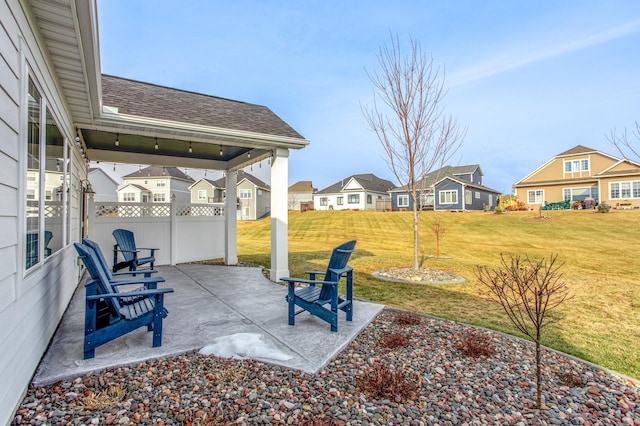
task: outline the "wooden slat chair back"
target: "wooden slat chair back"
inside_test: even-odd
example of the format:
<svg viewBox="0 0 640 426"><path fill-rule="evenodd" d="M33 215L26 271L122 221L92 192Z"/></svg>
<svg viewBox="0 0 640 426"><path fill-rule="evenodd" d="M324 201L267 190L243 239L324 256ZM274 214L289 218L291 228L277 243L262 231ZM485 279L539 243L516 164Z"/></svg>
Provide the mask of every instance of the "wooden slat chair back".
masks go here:
<svg viewBox="0 0 640 426"><path fill-rule="evenodd" d="M135 238L133 232L125 229L115 229L112 233L116 241L113 250L114 255L113 272L117 272L119 270L127 267L131 270L137 270L139 266L149 263L152 270L154 266L155 258L154 254L157 248L140 248L136 247ZM149 250L149 256L141 257L139 255L140 250ZM118 252L122 254L123 261L118 262Z"/></svg>
<svg viewBox="0 0 640 426"><path fill-rule="evenodd" d="M162 280L162 278L144 278L140 277L128 280L119 280L111 283L99 263L97 256L92 248L75 242L74 246L92 279L86 284L84 358L93 358L97 347L126 334L143 326L147 326L148 331L153 331L153 347L161 346L162 340L162 320L168 315L164 305L164 294L174 292L172 288L160 289L148 289L144 288L119 294L114 288L120 285L138 285L142 282L152 280ZM110 315L107 321L99 321L99 303L103 301Z"/></svg>
<svg viewBox="0 0 640 426"><path fill-rule="evenodd" d="M333 249L326 272L308 271L309 279L293 278L281 278L288 283L288 293L287 297L289 313L289 325L295 325L295 316L305 311L330 323L331 331L335 332L338 328L338 310L345 311L347 321L352 321L353 309L352 287L353 283L352 270L348 265L349 258L355 249L356 241L350 240ZM338 283L343 276L346 280L346 293L343 299L338 293ZM306 284L306 287L296 288L296 284ZM320 274L324 279L316 279ZM301 308L296 313L296 306Z"/></svg>
<svg viewBox="0 0 640 426"><path fill-rule="evenodd" d="M100 265L110 281L117 279L118 277L131 276L135 276L138 274L143 274L144 277L147 278L159 271L151 269L146 269L139 271L112 272L111 268L109 267L102 251L99 245L95 242L89 239L83 238L82 243L86 246L92 249L96 255Z"/></svg>

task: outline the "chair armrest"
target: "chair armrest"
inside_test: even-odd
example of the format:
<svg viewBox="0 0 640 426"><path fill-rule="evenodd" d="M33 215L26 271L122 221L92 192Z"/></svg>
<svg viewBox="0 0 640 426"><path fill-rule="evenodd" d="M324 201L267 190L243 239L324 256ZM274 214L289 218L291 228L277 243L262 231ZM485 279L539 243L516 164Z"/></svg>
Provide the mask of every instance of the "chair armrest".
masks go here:
<svg viewBox="0 0 640 426"><path fill-rule="evenodd" d="M331 268L330 270L336 274L336 275L341 276L346 273L350 273L354 270L351 267L347 266L345 268L339 269L335 269Z"/></svg>
<svg viewBox="0 0 640 426"><path fill-rule="evenodd" d="M144 274L146 279L147 278L151 278L150 277L146 275L151 274L158 273L159 271L158 270L148 269L141 269L143 270L130 271L114 272L113 271L112 276L133 275L137 275Z"/></svg>
<svg viewBox="0 0 640 426"><path fill-rule="evenodd" d="M122 293L112 293L102 294L96 295L86 296L86 300L98 300L104 298L117 298L140 297L150 297L159 294L165 294L174 292L174 288L164 288L162 289L153 289L136 291L132 292Z"/></svg>
<svg viewBox="0 0 640 426"><path fill-rule="evenodd" d="M114 251L124 252L131 253L137 253L140 251L136 249L137 250L126 250L118 248L114 248Z"/></svg>
<svg viewBox="0 0 640 426"><path fill-rule="evenodd" d="M156 283L165 282L165 278L159 277L141 278L143 277L135 279L111 281L109 285L114 286L137 284Z"/></svg>
<svg viewBox="0 0 640 426"><path fill-rule="evenodd" d="M159 250L159 248L150 248L140 247L136 247L138 251L141 250L150 250L152 251Z"/></svg>
<svg viewBox="0 0 640 426"><path fill-rule="evenodd" d="M291 285L295 283L299 283L315 285L315 284L328 285L337 285L338 283L336 280L335 282L331 281L313 280L297 278L290 278L286 277L288 278L279 278L283 281L288 282L290 286Z"/></svg>
<svg viewBox="0 0 640 426"><path fill-rule="evenodd" d="M324 271L305 271L305 274L312 275L324 275L327 273Z"/></svg>

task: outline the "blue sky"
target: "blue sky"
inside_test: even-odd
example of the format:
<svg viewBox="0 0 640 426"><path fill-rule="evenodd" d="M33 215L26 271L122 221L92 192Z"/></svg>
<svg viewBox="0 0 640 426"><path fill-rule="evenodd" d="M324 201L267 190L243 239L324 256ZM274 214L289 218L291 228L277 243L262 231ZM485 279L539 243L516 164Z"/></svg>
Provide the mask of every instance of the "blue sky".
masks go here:
<svg viewBox="0 0 640 426"><path fill-rule="evenodd" d="M625 1L470 1L313 1L232 1L98 0L102 69L104 73L267 106L312 142L307 148L291 152L289 181L310 180L320 189L355 173L371 173L398 183L386 164L383 149L362 115L361 105L371 105L373 86L365 72L376 71L379 46L389 41L390 33L397 34L403 46L408 46L409 36L419 40L422 46L446 72L444 109L468 129L465 140L449 164L481 164L485 185L508 194L513 184L555 155L578 144L620 156L606 138L611 129L629 127L640 120L640 1ZM253 167L253 173L268 181L268 167ZM117 165L118 176L131 172L131 167ZM190 175L200 177L201 173L189 170Z"/></svg>

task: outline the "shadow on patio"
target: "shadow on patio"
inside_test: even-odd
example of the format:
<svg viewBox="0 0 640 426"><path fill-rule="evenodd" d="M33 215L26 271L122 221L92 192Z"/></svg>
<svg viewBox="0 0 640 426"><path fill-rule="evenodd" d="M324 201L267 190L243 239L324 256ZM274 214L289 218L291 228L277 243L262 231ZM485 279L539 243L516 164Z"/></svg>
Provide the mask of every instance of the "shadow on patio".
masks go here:
<svg viewBox="0 0 640 426"><path fill-rule="evenodd" d="M286 287L274 283L264 278L260 268L215 266L198 264L186 264L175 267L158 267L159 274L167 280L158 287L171 287L176 291L165 296L165 306L170 313L163 323L163 344L156 349L151 346L152 335L144 327L97 348L95 358L83 361L84 295L84 285L79 286L33 379L33 385L44 385L72 378L113 366L132 365L148 359L170 356L200 349L219 337L242 333L260 334L265 342L292 358L286 361L264 358L255 358L264 362L280 365L314 374L324 366L369 324L383 308L382 305L354 300L353 322L347 322L343 312L339 317L338 333L331 333L329 324L305 312L297 316L295 327L287 325Z"/></svg>

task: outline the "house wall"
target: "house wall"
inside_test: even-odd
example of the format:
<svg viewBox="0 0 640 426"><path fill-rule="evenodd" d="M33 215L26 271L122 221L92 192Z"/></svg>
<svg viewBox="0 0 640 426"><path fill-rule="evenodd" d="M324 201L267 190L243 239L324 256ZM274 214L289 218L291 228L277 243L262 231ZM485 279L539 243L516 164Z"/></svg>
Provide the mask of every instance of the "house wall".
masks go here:
<svg viewBox="0 0 640 426"><path fill-rule="evenodd" d="M465 207L463 205L464 197L464 193L462 189L462 185L460 183L453 181L449 179L445 179L438 184L435 188L434 205L434 210L461 210ZM456 203L446 204L440 203L440 191L456 191L458 195L457 196L458 198Z"/></svg>
<svg viewBox="0 0 640 426"><path fill-rule="evenodd" d="M582 154L578 155L552 159L548 164L521 182L523 183L529 183L580 178L586 178L592 176L613 165L616 160L598 153L592 153L588 154ZM589 159L590 167L589 171L564 173L564 161L579 160L581 159Z"/></svg>
<svg viewBox="0 0 640 426"><path fill-rule="evenodd" d="M237 211L237 220L256 220L256 198L257 194L255 185L251 182L245 179L237 185L238 197L240 197L240 193L242 189L247 189L251 190L251 198L245 199L240 198L240 205Z"/></svg>
<svg viewBox="0 0 640 426"><path fill-rule="evenodd" d="M256 219L261 218L268 214L270 211L270 204L271 196L270 192L256 187Z"/></svg>
<svg viewBox="0 0 640 426"><path fill-rule="evenodd" d="M122 202L135 202L137 203L142 202L142 195L143 191L139 188L133 185L126 185L120 189L117 193L117 201ZM124 201L124 194L134 193L134 201ZM152 196L149 192L144 191L147 195L149 199L148 202L152 202ZM98 201L107 201L105 200L95 200Z"/></svg>
<svg viewBox="0 0 640 426"><path fill-rule="evenodd" d="M27 141L27 75L31 75L66 141L73 141L74 128L45 57L39 50L37 36L31 29L30 14L25 14L18 1L2 1L0 7L0 119L0 233L0 354L0 424L9 424L15 409L20 402L78 283L79 271L70 242L77 241L80 233L80 210L81 197L80 180L86 178L86 167L74 145L70 150L73 156L70 163L71 181L69 191L71 210L66 212L67 220L62 224L63 244L60 249L28 270L25 270L26 197Z"/></svg>
<svg viewBox="0 0 640 426"><path fill-rule="evenodd" d="M189 187L193 182L186 181L179 179L173 179L173 177L170 181L170 194L176 195L176 201L180 203L189 203L191 198L191 193ZM170 198L166 200L169 202Z"/></svg>
<svg viewBox="0 0 640 426"><path fill-rule="evenodd" d="M469 204L465 198L465 210L484 210L485 206L489 206L493 209L496 204L498 194L476 188L466 187L464 191L471 191L471 203Z"/></svg>
<svg viewBox="0 0 640 426"><path fill-rule="evenodd" d="M300 210L300 203L313 202L313 193L309 192L289 192L288 197L288 206L289 210Z"/></svg>
<svg viewBox="0 0 640 426"><path fill-rule="evenodd" d="M101 170L98 169L91 172L88 178L95 193L94 198L97 201L113 202L118 201L117 184Z"/></svg>
<svg viewBox="0 0 640 426"><path fill-rule="evenodd" d="M614 208L640 208L640 194L637 189L638 188L640 188L640 175L630 176L617 176L602 178L600 180L600 201L604 201L610 206ZM630 187L630 196L623 196L620 186L624 183ZM611 186L613 183L617 184L619 192L618 197L612 197L611 190ZM634 185L636 189L634 192Z"/></svg>
<svg viewBox="0 0 640 426"><path fill-rule="evenodd" d="M409 194L408 192L393 192L391 194L392 210L396 211L397 210L406 208L408 210L412 210L413 208L413 202L412 198ZM408 206L404 206L400 207L398 202L398 198L403 195L407 195L408 196L409 204ZM421 198L424 191L418 191L416 195ZM425 192L428 194L430 191Z"/></svg>
<svg viewBox="0 0 640 426"><path fill-rule="evenodd" d="M190 193L190 203L207 203L209 199L214 197L214 189L207 181L200 180L194 184L191 188ZM206 191L206 199L202 200L198 198L198 192L202 190Z"/></svg>

